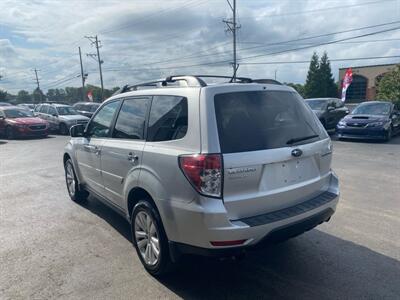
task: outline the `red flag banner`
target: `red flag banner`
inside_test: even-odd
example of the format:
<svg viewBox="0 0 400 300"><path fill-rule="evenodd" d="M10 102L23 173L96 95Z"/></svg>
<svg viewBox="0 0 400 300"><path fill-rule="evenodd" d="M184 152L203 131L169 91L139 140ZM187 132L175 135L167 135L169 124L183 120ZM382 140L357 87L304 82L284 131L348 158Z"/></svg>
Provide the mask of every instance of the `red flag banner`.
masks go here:
<svg viewBox="0 0 400 300"><path fill-rule="evenodd" d="M87 96L90 102L93 102L93 94L91 90L89 92L88 90Z"/></svg>
<svg viewBox="0 0 400 300"><path fill-rule="evenodd" d="M352 69L350 68L349 67L346 71L343 81L342 88L342 95L341 99L344 103L346 99L346 92L348 88L352 82L353 76Z"/></svg>

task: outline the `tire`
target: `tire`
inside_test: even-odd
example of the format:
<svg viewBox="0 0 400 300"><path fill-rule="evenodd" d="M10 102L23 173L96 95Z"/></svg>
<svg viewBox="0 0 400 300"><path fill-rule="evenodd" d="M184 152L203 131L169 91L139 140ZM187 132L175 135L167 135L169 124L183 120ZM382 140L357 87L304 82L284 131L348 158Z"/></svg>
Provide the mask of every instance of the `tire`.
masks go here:
<svg viewBox="0 0 400 300"><path fill-rule="evenodd" d="M64 166L65 172L65 176L68 193L71 199L77 203L81 203L86 201L89 194L87 191L81 189L78 183L76 175L71 159L69 159L65 162Z"/></svg>
<svg viewBox="0 0 400 300"><path fill-rule="evenodd" d="M154 276L161 276L171 271L173 266L170 256L168 240L163 227L159 214L152 204L147 200L140 200L135 206L131 215L131 220L132 240L140 260L147 272ZM151 239L147 239L150 235Z"/></svg>
<svg viewBox="0 0 400 300"><path fill-rule="evenodd" d="M386 135L384 139L387 143L388 142L391 140L393 132L393 130L392 126L390 126Z"/></svg>
<svg viewBox="0 0 400 300"><path fill-rule="evenodd" d="M10 139L14 139L16 136L16 135L14 131L11 126L7 126L5 130L5 137L10 140Z"/></svg>
<svg viewBox="0 0 400 300"><path fill-rule="evenodd" d="M67 128L66 124L62 123L59 125L59 131L61 135L67 135L68 133L68 126Z"/></svg>

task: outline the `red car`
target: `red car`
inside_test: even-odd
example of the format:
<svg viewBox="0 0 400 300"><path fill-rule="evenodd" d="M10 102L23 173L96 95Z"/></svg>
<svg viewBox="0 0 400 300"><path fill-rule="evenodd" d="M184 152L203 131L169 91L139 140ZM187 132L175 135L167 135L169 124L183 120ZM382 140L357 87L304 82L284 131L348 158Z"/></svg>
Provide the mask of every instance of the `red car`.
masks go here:
<svg viewBox="0 0 400 300"><path fill-rule="evenodd" d="M33 116L31 112L25 109L19 107L11 106L0 107L0 135L2 135L9 139L20 137L47 137L49 128L49 123L42 119Z"/></svg>

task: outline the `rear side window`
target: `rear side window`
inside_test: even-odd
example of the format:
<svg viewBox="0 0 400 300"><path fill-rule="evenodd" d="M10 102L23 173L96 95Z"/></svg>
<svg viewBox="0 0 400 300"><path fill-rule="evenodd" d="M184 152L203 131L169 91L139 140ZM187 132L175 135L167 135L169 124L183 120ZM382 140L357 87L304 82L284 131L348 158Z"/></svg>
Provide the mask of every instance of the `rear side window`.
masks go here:
<svg viewBox="0 0 400 300"><path fill-rule="evenodd" d="M150 102L150 98L132 98L124 101L119 113L115 126L114 130L113 137L118 138L131 139L135 139L140 140L144 139L144 134L145 122L148 109Z"/></svg>
<svg viewBox="0 0 400 300"><path fill-rule="evenodd" d="M147 140L156 142L159 141L165 141L174 140L182 138L186 135L188 122L188 104L186 98L177 96L154 96L151 108L149 120Z"/></svg>
<svg viewBox="0 0 400 300"><path fill-rule="evenodd" d="M48 105L42 105L40 108L40 113L47 113L48 109Z"/></svg>
<svg viewBox="0 0 400 300"><path fill-rule="evenodd" d="M281 91L248 91L222 94L216 95L214 100L218 130L221 150L224 153L231 153L253 151L278 148L313 142L320 139L327 137L326 133L318 124L316 118L300 96L296 93ZM298 141L297 140L307 137L313 137Z"/></svg>
<svg viewBox="0 0 400 300"><path fill-rule="evenodd" d="M48 108L48 114L52 115L56 115L57 113L56 109L54 107L50 106Z"/></svg>

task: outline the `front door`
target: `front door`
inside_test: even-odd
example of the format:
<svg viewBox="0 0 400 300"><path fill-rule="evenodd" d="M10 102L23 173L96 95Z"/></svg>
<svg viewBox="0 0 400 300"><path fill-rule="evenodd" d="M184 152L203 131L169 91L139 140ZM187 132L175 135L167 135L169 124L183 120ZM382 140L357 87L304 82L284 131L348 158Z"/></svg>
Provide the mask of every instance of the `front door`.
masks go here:
<svg viewBox="0 0 400 300"><path fill-rule="evenodd" d="M103 181L106 195L114 204L120 207L124 207L124 187L128 184L136 185L138 182L143 150L145 143L145 126L146 116L150 105L151 97L135 97L125 99L122 105L113 130L112 139L106 140L102 148L102 153L101 160Z"/></svg>
<svg viewBox="0 0 400 300"><path fill-rule="evenodd" d="M101 165L102 147L105 141L110 138L112 122L113 122L115 114L120 105L120 99L106 104L102 107L91 121L88 126L82 141L77 148L77 159L81 176L81 180L92 190L100 194L104 194L104 189L101 171Z"/></svg>

